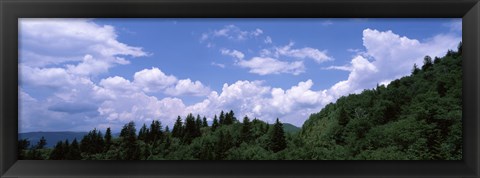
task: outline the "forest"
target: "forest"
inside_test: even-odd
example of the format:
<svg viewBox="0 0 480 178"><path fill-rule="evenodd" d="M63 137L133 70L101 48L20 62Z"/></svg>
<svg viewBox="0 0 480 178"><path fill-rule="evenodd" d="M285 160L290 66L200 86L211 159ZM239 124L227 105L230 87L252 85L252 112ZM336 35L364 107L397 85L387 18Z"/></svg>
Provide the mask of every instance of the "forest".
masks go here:
<svg viewBox="0 0 480 178"><path fill-rule="evenodd" d="M462 42L456 51L449 50L442 58L425 56L422 67L414 65L410 75L392 81L387 85L378 85L372 89L367 89L360 93L341 97L334 103L330 103L317 113L312 113L298 132L289 131L277 118L275 123L269 124L259 119L246 116L236 118L234 111L220 112L209 125L205 116L189 114L183 118L179 115L172 129L156 120L137 128L133 121L124 125L118 137L112 135L112 131L108 128L104 131L93 129L81 139L59 141L53 148L44 147L48 141L43 138L35 144L26 139L19 139L18 144L18 158L29 160L462 160Z"/></svg>

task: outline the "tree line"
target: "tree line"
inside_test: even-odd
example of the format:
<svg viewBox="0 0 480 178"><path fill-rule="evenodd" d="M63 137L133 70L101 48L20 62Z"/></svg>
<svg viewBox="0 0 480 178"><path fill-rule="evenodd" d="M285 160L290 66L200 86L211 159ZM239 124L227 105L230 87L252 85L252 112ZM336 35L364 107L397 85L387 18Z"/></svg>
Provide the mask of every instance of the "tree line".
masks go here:
<svg viewBox="0 0 480 178"><path fill-rule="evenodd" d="M283 129L283 125L278 118L274 124L268 124L256 118L252 120L246 115L241 123L235 116L233 111L227 112L221 111L219 117L215 116L211 125L208 124L205 115L202 119L199 115L188 114L183 120L179 115L171 131L167 125L164 129L160 121L156 120L149 125L143 124L138 133L134 121L124 125L118 138L113 138L110 127L106 129L105 134L96 129L91 130L78 142L75 138L71 143L67 140L58 142L53 149L45 148L46 141L43 136L39 142L29 148L30 142L26 139L19 140L19 159L78 160L161 160L165 159L172 160L222 160L255 159L259 156L253 148L262 150L264 154L261 158L270 159L278 152L284 150L287 146L287 135ZM250 157L246 157L245 151L250 151Z"/></svg>

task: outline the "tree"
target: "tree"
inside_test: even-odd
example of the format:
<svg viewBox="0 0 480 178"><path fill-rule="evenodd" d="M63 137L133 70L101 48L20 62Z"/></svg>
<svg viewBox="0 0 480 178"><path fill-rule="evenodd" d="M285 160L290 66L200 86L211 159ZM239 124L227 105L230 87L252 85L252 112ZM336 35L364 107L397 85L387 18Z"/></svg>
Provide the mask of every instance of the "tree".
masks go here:
<svg viewBox="0 0 480 178"><path fill-rule="evenodd" d="M270 142L269 147L271 151L275 152L275 153L285 149L287 146L285 135L283 128L283 124L280 122L278 118L277 117L275 124L273 125L273 129L272 133L270 137Z"/></svg>
<svg viewBox="0 0 480 178"><path fill-rule="evenodd" d="M30 143L31 142L27 140L29 139L20 139L22 140L18 140L17 147L18 158L19 160L27 158L26 157L25 153L24 150L25 150L29 147Z"/></svg>
<svg viewBox="0 0 480 178"><path fill-rule="evenodd" d="M213 121L211 130L212 130L213 133L217 128L219 125L217 117L217 115L215 115Z"/></svg>
<svg viewBox="0 0 480 178"><path fill-rule="evenodd" d="M250 142L252 139L252 126L250 121L248 117L246 115L243 120L242 128L241 133L241 140L246 143Z"/></svg>
<svg viewBox="0 0 480 178"><path fill-rule="evenodd" d="M424 70L424 71L428 69L433 66L432 59L431 57L427 55L427 56L424 57L424 65L422 66L422 70Z"/></svg>
<svg viewBox="0 0 480 178"><path fill-rule="evenodd" d="M147 139L149 143L156 143L158 141L162 142L163 140L163 134L161 122L157 120L153 121L152 120L148 134Z"/></svg>
<svg viewBox="0 0 480 178"><path fill-rule="evenodd" d="M46 146L44 145L47 145L46 139L42 136L40 140L39 140L34 148L35 149L42 149Z"/></svg>
<svg viewBox="0 0 480 178"><path fill-rule="evenodd" d="M416 62L413 67L412 72L413 75L417 74L417 73L421 70L417 67ZM378 89L378 85L377 83L377 87Z"/></svg>
<svg viewBox="0 0 480 178"><path fill-rule="evenodd" d="M172 136L178 138L182 138L183 136L183 125L182 120L180 116L178 116L176 121L173 127L172 132Z"/></svg>
<svg viewBox="0 0 480 178"><path fill-rule="evenodd" d="M77 139L75 138L70 145L66 154L65 158L68 160L81 160L82 158Z"/></svg>
<svg viewBox="0 0 480 178"><path fill-rule="evenodd" d="M193 139L199 136L197 127L197 123L195 120L194 116L190 113L191 114L188 114L185 120L185 132L183 141L186 143L190 144Z"/></svg>
<svg viewBox="0 0 480 178"><path fill-rule="evenodd" d="M122 137L121 149L123 153L122 155L122 159L127 160L138 160L140 156L140 150L139 146L136 141L136 132L135 123L132 121L127 124L124 125L121 131L120 137Z"/></svg>
<svg viewBox="0 0 480 178"><path fill-rule="evenodd" d="M49 159L54 160L63 160L64 158L65 153L64 148L64 146L62 142L63 141L59 141L55 146L50 155Z"/></svg>
<svg viewBox="0 0 480 178"><path fill-rule="evenodd" d="M208 125L206 117L204 115L202 123L202 127L208 127Z"/></svg>
<svg viewBox="0 0 480 178"><path fill-rule="evenodd" d="M111 130L109 126L107 129L104 137L105 141L105 151L108 151L110 147L111 143L112 145L111 138L112 140ZM76 140L77 139L73 140L76 141Z"/></svg>
<svg viewBox="0 0 480 178"><path fill-rule="evenodd" d="M196 137L200 136L201 134L200 130L202 126L202 121L200 117L200 115L197 115L195 122L196 126L195 129L196 127L195 133Z"/></svg>
<svg viewBox="0 0 480 178"><path fill-rule="evenodd" d="M219 125L223 125L225 120L225 113L222 111L224 110L222 110L219 117Z"/></svg>
<svg viewBox="0 0 480 178"><path fill-rule="evenodd" d="M145 123L144 123L140 130L139 129L138 140L141 140L146 141L147 139L148 130Z"/></svg>

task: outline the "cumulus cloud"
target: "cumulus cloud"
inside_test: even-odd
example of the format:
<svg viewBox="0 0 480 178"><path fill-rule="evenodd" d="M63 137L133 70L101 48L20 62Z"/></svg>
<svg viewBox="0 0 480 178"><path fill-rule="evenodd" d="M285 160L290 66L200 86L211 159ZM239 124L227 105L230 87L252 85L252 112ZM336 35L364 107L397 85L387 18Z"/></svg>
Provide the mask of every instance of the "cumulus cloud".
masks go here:
<svg viewBox="0 0 480 178"><path fill-rule="evenodd" d="M145 69L134 74L134 83L140 87L141 87L143 91L148 92L156 92L161 91L177 82L177 78L171 75L167 75L165 74L159 69L155 67L150 68L152 69Z"/></svg>
<svg viewBox="0 0 480 178"><path fill-rule="evenodd" d="M224 84L220 94L213 90L208 97L201 102L189 106L185 109L185 113L195 112L212 117L214 114L218 114L222 110L228 110L233 109L236 113L237 117L242 117L246 115L250 117L255 117L272 123L277 117L284 121L298 125L302 124L303 120L299 120L293 113L303 113L312 109L318 109L318 107L332 101L331 97L327 96L326 90L316 91L310 89L313 85L313 80L308 80L304 82L299 82L297 86L292 86L290 89L284 90L280 88L274 88L265 85L263 81L240 81L230 84Z"/></svg>
<svg viewBox="0 0 480 178"><path fill-rule="evenodd" d="M255 57L253 58L249 60L241 60L236 64L242 67L249 68L249 72L261 75L276 74L286 73L296 75L298 75L304 72L305 72L305 67L302 61L286 62L271 58L270 58Z"/></svg>
<svg viewBox="0 0 480 178"><path fill-rule="evenodd" d="M348 79L337 83L329 89L329 93L336 97L374 87L378 84L387 84L391 81L400 77L410 74L413 64L422 65L424 56L428 55L433 56L443 56L448 49L455 49L458 44L461 40L461 37L453 34L440 34L433 37L422 42L416 39L411 39L407 37L398 35L391 31L380 31L372 29L365 29L363 32L363 44L366 51L359 53L351 60L350 65L342 66L331 66L329 69L349 70L350 72Z"/></svg>
<svg viewBox="0 0 480 178"><path fill-rule="evenodd" d="M66 62L76 61L83 62L82 69L87 69L83 66L94 64L92 65L97 66L100 61L109 64L125 64L129 62L118 56L126 56L139 57L149 55L139 47L133 47L117 41L117 35L114 27L107 25L101 26L88 19L36 19L21 18L19 22L20 39L22 43L20 43L20 48L22 52L19 56L20 62L32 66L43 67L52 64L60 64ZM36 61L40 57L46 57L55 60L41 60L42 62Z"/></svg>
<svg viewBox="0 0 480 178"><path fill-rule="evenodd" d="M206 87L199 81L192 82L190 79L185 79L183 80L179 80L175 86L173 87L167 88L165 91L166 94L174 96L185 95L205 96L206 95L210 92L210 88Z"/></svg>

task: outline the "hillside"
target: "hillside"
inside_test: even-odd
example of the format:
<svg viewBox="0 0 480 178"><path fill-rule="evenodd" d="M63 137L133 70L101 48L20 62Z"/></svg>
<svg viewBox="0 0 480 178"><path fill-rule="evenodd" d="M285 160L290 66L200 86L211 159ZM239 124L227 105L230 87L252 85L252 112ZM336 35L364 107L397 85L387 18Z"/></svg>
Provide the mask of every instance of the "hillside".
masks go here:
<svg viewBox="0 0 480 178"><path fill-rule="evenodd" d="M283 123L283 128L286 133L296 133L300 131L302 129L289 123Z"/></svg>
<svg viewBox="0 0 480 178"><path fill-rule="evenodd" d="M308 150L315 150L304 156L312 158L327 159L414 159L426 160L447 159L457 160L462 159L462 69L461 47L460 43L458 52L449 51L445 57L432 59L427 56L424 60L424 65L419 69L414 67L411 75L393 81L387 86L382 85L370 90L366 90L359 94L353 94L339 98L335 104L329 104L318 113L312 114L302 127L301 135Z"/></svg>

